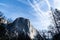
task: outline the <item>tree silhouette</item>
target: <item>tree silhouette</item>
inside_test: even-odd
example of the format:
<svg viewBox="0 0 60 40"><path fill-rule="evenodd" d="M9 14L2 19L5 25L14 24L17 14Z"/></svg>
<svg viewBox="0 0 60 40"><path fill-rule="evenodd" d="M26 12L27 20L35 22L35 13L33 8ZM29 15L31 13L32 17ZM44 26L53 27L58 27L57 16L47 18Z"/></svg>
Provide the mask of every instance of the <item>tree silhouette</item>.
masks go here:
<svg viewBox="0 0 60 40"><path fill-rule="evenodd" d="M53 22L54 26L52 27L51 25L49 26L51 30L50 31L51 34L53 38L51 39L56 40L60 40L60 10L54 9L55 10L51 9L52 13L52 15L54 23Z"/></svg>

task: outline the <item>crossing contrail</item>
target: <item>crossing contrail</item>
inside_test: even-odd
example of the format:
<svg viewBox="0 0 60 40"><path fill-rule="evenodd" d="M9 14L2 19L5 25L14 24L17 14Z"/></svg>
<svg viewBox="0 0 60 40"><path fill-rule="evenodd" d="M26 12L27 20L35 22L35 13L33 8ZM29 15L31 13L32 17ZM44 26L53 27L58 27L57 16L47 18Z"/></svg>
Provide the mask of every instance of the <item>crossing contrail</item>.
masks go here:
<svg viewBox="0 0 60 40"><path fill-rule="evenodd" d="M51 21L49 12L50 10L51 5L50 4L48 0L33 0L33 2L32 2L29 0L28 1L29 3L36 12L38 16L39 15L40 18L39 19L43 27L44 25L45 27L50 25L50 21ZM44 5L40 3L44 2L45 1L45 3L48 3L45 5L48 5L48 10L49 11L45 12L40 9L41 5ZM47 24L47 22L48 22L48 23Z"/></svg>

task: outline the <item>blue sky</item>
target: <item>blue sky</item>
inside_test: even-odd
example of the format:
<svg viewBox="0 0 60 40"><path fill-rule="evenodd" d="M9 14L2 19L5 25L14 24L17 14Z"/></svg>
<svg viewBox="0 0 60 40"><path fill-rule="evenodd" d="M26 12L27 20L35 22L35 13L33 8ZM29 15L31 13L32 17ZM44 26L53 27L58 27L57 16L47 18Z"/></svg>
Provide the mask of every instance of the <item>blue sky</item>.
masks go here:
<svg viewBox="0 0 60 40"><path fill-rule="evenodd" d="M0 11L2 11L7 18L11 18L11 19L15 20L17 17L24 17L24 18L30 19L31 24L34 26L34 28L36 28L37 30L47 30L48 27L51 23L50 23L51 22L51 19L49 17L50 17L49 14L50 13L50 7L57 8L57 9L60 9L60 5L59 4L60 4L59 0L0 0ZM58 4L58 5L57 5Z"/></svg>

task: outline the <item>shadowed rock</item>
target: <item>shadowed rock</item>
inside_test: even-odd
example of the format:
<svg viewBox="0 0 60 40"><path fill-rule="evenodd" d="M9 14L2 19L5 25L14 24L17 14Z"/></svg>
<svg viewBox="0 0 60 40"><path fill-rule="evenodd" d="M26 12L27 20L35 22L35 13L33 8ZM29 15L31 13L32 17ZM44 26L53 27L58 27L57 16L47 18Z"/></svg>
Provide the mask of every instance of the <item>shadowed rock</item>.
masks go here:
<svg viewBox="0 0 60 40"><path fill-rule="evenodd" d="M30 23L31 22L27 19L21 17L19 18L18 18L14 21L13 22L8 24L3 24L6 25L6 26L1 27L3 26L0 27L2 32L0 34L5 35L4 36L4 40L43 40L43 39L37 30L34 28L33 27ZM5 32L4 33L4 31L5 31ZM3 33L4 34L2 34L2 33ZM3 38L1 39L2 40Z"/></svg>

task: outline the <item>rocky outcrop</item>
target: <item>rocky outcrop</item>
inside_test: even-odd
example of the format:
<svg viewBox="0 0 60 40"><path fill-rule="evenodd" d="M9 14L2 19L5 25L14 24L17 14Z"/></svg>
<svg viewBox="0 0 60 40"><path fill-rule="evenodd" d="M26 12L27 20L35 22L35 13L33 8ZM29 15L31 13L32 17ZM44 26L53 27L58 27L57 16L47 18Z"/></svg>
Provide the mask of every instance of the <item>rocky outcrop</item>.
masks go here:
<svg viewBox="0 0 60 40"><path fill-rule="evenodd" d="M8 23L4 24L5 23L0 23L1 24L0 27L1 31L0 35L0 39L3 40L4 37L4 40L43 40L43 39L37 30L34 28L33 27L30 22L29 19L25 19L25 18L20 17L18 18L14 21L12 23ZM2 36L3 35L5 36Z"/></svg>

